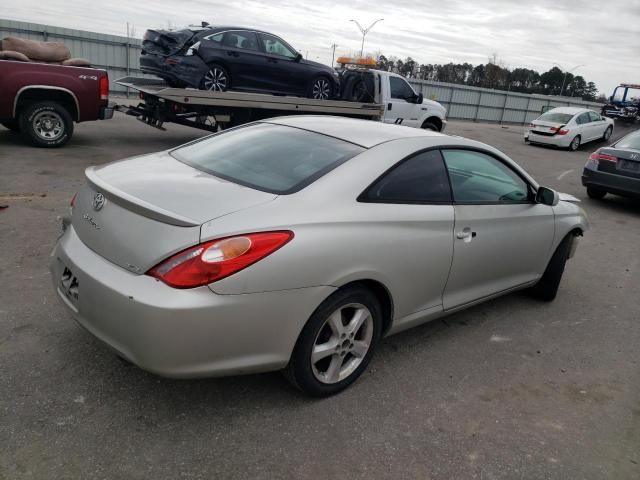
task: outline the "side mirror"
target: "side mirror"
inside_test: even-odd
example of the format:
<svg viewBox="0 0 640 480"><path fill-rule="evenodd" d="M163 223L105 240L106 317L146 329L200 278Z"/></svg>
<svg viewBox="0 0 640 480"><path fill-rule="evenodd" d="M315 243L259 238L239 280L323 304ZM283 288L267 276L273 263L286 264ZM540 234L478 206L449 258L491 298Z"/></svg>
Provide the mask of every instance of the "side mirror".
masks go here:
<svg viewBox="0 0 640 480"><path fill-rule="evenodd" d="M422 104L424 99L423 94L421 93L417 95L416 104Z"/></svg>
<svg viewBox="0 0 640 480"><path fill-rule="evenodd" d="M538 188L535 199L536 203L542 204L550 206L556 206L559 201L559 194L555 191L549 188L542 186Z"/></svg>
<svg viewBox="0 0 640 480"><path fill-rule="evenodd" d="M303 55L300 53L298 53L295 58L296 63L297 62L299 62L303 59Z"/></svg>

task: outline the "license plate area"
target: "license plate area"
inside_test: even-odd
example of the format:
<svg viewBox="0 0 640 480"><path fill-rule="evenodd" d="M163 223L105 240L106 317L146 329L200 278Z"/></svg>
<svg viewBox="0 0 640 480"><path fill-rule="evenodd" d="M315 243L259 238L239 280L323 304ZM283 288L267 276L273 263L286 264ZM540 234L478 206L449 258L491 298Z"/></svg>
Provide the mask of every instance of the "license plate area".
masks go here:
<svg viewBox="0 0 640 480"><path fill-rule="evenodd" d="M626 159L621 159L618 163L619 169L624 170L629 172L640 173L640 162L625 160Z"/></svg>
<svg viewBox="0 0 640 480"><path fill-rule="evenodd" d="M78 301L79 297L79 281L78 279L69 268L65 266L63 272L61 276L59 285L59 289L64 296L71 302L75 305Z"/></svg>

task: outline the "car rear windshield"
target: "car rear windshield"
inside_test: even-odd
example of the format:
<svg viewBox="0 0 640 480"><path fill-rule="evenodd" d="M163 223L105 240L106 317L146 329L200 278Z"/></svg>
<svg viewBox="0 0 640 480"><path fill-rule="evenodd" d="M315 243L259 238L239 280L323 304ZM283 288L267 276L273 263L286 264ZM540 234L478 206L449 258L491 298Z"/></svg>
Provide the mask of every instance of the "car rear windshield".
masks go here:
<svg viewBox="0 0 640 480"><path fill-rule="evenodd" d="M336 138L296 128L266 123L259 123L217 134L173 150L171 154L178 160L200 170L230 181L266 192L281 194L289 194L300 190L342 163L365 150L363 147Z"/></svg>
<svg viewBox="0 0 640 480"><path fill-rule="evenodd" d="M640 133L634 133L625 137L619 141L615 144L615 148L624 148L631 149L640 150Z"/></svg>
<svg viewBox="0 0 640 480"><path fill-rule="evenodd" d="M561 113L547 112L540 116L538 120L565 124L569 122L574 115L565 113Z"/></svg>

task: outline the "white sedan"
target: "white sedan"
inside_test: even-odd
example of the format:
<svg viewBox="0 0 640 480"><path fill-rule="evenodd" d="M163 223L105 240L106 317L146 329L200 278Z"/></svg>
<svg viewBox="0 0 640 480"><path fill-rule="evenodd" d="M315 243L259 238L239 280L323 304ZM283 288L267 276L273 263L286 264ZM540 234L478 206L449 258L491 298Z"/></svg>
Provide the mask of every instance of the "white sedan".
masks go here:
<svg viewBox="0 0 640 480"><path fill-rule="evenodd" d="M614 123L612 119L604 117L592 110L573 107L559 107L546 112L536 119L532 121L524 133L524 140L533 143L546 144L569 149L573 151L577 150L581 144L597 140L606 141L611 137L614 127Z"/></svg>

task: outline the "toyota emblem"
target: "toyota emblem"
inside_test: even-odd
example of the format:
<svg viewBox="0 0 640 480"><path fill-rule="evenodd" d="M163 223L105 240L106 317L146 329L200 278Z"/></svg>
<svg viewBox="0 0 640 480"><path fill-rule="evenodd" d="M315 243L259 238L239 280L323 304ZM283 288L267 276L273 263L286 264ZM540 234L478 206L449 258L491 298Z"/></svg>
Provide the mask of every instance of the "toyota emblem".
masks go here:
<svg viewBox="0 0 640 480"><path fill-rule="evenodd" d="M102 209L106 202L106 199L103 194L99 193L98 193L94 196L93 203L93 210L98 211Z"/></svg>

